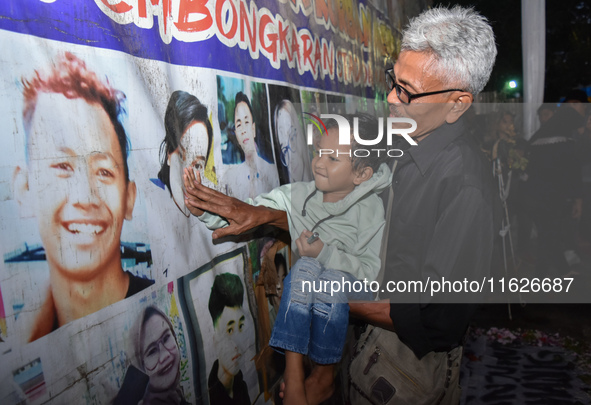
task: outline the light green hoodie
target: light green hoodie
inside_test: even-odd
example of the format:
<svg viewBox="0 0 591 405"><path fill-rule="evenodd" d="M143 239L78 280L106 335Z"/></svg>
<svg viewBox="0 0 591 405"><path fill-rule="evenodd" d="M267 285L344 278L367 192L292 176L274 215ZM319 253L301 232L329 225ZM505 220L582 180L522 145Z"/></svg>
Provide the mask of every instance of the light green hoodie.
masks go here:
<svg viewBox="0 0 591 405"><path fill-rule="evenodd" d="M304 230L315 231L319 233L320 240L324 243L324 247L316 259L326 268L334 269L350 273L358 279L372 281L376 279L381 265L379 257L385 219L383 202L377 195L391 184L391 171L384 162L372 177L358 186L348 195L340 201L332 203L323 202L323 193L317 190L314 182L301 182L283 185L267 193L246 201L251 205L268 207L286 212L289 224L289 229L292 240L292 249L297 252L295 241ZM209 229L215 229L229 225L226 220L207 212L198 218L203 221Z"/></svg>

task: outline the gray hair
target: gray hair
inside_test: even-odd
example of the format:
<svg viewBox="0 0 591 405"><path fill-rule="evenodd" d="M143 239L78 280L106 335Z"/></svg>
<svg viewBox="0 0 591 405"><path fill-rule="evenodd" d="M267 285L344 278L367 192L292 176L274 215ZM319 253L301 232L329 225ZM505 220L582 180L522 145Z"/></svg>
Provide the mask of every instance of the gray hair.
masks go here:
<svg viewBox="0 0 591 405"><path fill-rule="evenodd" d="M477 13L473 8L465 8L456 6L450 9L443 7L437 7L426 11L411 20L403 34L401 51L412 51L428 53L432 55L432 62L429 66L433 73L445 83L462 88L475 95L482 91L489 79L494 63L497 52L493 31L486 18Z"/></svg>

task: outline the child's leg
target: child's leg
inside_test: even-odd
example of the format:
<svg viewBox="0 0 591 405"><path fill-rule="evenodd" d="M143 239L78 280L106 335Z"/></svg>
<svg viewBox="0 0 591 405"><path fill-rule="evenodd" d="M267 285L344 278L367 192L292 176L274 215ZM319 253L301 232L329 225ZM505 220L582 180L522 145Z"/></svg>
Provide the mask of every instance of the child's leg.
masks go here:
<svg viewBox="0 0 591 405"><path fill-rule="evenodd" d="M269 346L285 351L286 361L284 376L285 385L283 389L284 404L306 404L304 380L303 356L308 353L308 348L310 339L311 311L313 293L313 286L317 283L317 279L322 267L316 260L308 258L301 258L293 267L284 281L284 290L270 340ZM305 283L310 283L309 287Z"/></svg>
<svg viewBox="0 0 591 405"><path fill-rule="evenodd" d="M287 350L307 355L310 338L310 327L312 319L311 308L314 294L312 286L317 285L317 279L322 267L315 259L304 257L297 261L284 281L284 289L269 344L273 348L283 351Z"/></svg>
<svg viewBox="0 0 591 405"><path fill-rule="evenodd" d="M312 305L312 320L309 353L310 358L317 364L312 373L306 381L306 393L309 404L318 404L331 397L334 390L334 365L340 361L345 343L349 320L349 299L372 299L372 294L349 293L349 285L353 290L353 284L357 279L348 273L330 269L325 269L319 276L319 282L330 288L315 294L315 301ZM330 290L331 285L338 287L338 291Z"/></svg>
<svg viewBox="0 0 591 405"><path fill-rule="evenodd" d="M305 392L306 400L308 405L317 405L329 399L332 395L334 391L334 373L336 364L331 364L325 365L316 363L311 373L305 381Z"/></svg>
<svg viewBox="0 0 591 405"><path fill-rule="evenodd" d="M286 365L283 376L284 380L283 393L283 405L296 405L307 404L307 396L304 382L305 380L305 376L303 362L304 355L286 350L285 355Z"/></svg>

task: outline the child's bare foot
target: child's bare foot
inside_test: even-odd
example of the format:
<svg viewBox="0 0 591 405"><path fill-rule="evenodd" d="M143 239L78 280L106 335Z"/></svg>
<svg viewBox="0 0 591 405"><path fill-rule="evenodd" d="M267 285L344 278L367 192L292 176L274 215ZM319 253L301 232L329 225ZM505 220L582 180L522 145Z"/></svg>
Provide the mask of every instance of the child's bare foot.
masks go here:
<svg viewBox="0 0 591 405"><path fill-rule="evenodd" d="M304 385L294 384L290 387L289 383L282 382L280 388L280 396L283 400L283 405L308 405L306 391L305 393Z"/></svg>
<svg viewBox="0 0 591 405"><path fill-rule="evenodd" d="M334 365L316 365L309 376L305 381L305 392L308 405L317 405L329 399L332 395L334 391Z"/></svg>
<svg viewBox="0 0 591 405"><path fill-rule="evenodd" d="M303 354L295 353L286 350L286 367L284 373L284 381L280 387L280 396L283 400L283 405L307 405L306 393L305 391L303 361Z"/></svg>

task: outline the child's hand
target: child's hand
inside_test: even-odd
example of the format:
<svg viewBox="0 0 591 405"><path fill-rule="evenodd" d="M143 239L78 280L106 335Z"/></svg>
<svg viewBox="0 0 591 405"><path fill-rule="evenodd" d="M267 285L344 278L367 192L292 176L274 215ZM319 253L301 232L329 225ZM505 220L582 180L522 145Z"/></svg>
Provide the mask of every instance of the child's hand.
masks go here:
<svg viewBox="0 0 591 405"><path fill-rule="evenodd" d="M318 239L309 245L308 240L312 235L313 233L305 229L301 234L299 238L295 241L299 252L300 256L304 257L308 257L317 258L317 257L323 248L324 244L320 239Z"/></svg>
<svg viewBox="0 0 591 405"><path fill-rule="evenodd" d="M203 215L204 211L192 204L196 198L193 194L196 192L194 182L201 182L199 171L197 174L199 179L196 179L192 170L185 167L183 177L185 192L185 205L193 215L198 216Z"/></svg>

